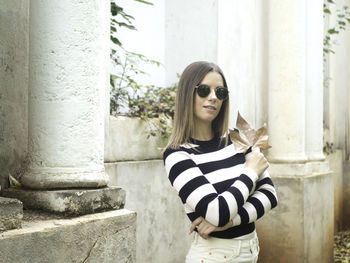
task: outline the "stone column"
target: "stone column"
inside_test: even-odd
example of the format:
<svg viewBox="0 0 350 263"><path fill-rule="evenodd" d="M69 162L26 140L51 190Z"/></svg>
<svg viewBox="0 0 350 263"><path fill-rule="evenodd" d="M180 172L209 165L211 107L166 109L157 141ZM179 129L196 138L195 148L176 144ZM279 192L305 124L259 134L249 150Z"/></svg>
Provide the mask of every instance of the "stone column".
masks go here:
<svg viewBox="0 0 350 263"><path fill-rule="evenodd" d="M323 153L323 6L319 4L319 0L312 0L310 1L306 1L307 14L306 19L306 80L305 113L306 135L306 142L305 149L309 161L318 161L326 159Z"/></svg>
<svg viewBox="0 0 350 263"><path fill-rule="evenodd" d="M307 159L305 152L305 10L304 1L298 1L289 0L284 2L276 1L269 1L269 37L268 60L269 76L268 85L269 89L268 104L268 114L269 138L273 146L268 155L270 161L275 162L305 162Z"/></svg>
<svg viewBox="0 0 350 263"><path fill-rule="evenodd" d="M21 178L21 184L27 188L9 188L3 194L8 197L14 197L22 201L25 208L45 210L51 212L78 215L122 208L125 202L125 191L118 187L105 187L108 182L108 176L104 168L104 124L106 93L109 83L109 36L110 2L97 0L71 0L51 1L31 0L30 4L29 85L28 113L29 133L28 145L29 151L29 167Z"/></svg>
<svg viewBox="0 0 350 263"><path fill-rule="evenodd" d="M109 46L107 41L109 32L109 5L101 1L94 0L74 1L69 0L57 1L47 1L31 0L30 5L30 37L29 52L30 56L29 67L29 143L30 165L28 170L22 178L22 184L27 187L37 189L93 187L105 186L109 180L104 168L104 128L105 94L109 69L108 58Z"/></svg>
<svg viewBox="0 0 350 263"><path fill-rule="evenodd" d="M322 139L320 116L322 112L322 104L309 97L322 90L320 78L320 62L322 65L322 39L319 34L323 27L322 18L322 10L323 2L319 0L306 1L300 0L289 0L283 1L271 0L266 8L268 9L268 81L268 123L271 148L268 153L270 164L269 170L277 191L279 202L277 207L257 222L257 228L259 235L261 247L259 262L275 262L292 263L296 262L321 263L332 262L333 256L333 231L334 219L333 214L334 198L333 179L327 162L315 161L321 159ZM311 45L315 42L319 44L311 46L315 50L310 50ZM322 100L322 92L317 98ZM309 112L312 104L314 112ZM312 34L306 33L313 30ZM314 133L315 138L310 137Z"/></svg>
<svg viewBox="0 0 350 263"><path fill-rule="evenodd" d="M237 114L239 110L241 114L254 128L256 124L256 114L257 110L254 106L260 101L257 97L256 72L256 43L257 39L256 20L256 9L257 1L253 0L240 1L238 0L221 0L216 2L218 3L218 24L217 51L218 57L217 62L224 72L230 93L230 101L232 106L230 108L230 127L235 127ZM234 12L235 16L231 16Z"/></svg>

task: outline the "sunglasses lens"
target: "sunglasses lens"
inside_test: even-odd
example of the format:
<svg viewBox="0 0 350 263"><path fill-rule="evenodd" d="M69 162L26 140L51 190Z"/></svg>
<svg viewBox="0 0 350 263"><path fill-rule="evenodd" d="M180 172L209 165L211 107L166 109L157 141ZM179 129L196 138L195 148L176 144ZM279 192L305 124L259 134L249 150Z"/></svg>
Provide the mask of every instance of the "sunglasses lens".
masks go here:
<svg viewBox="0 0 350 263"><path fill-rule="evenodd" d="M210 87L207 85L199 85L197 88L197 92L200 97L204 97L203 98L208 96L210 92Z"/></svg>
<svg viewBox="0 0 350 263"><path fill-rule="evenodd" d="M208 96L210 92L210 86L202 84L197 87L197 92L200 97L204 98ZM215 90L216 97L221 100L225 100L227 98L228 94L228 89L224 87L217 87Z"/></svg>
<svg viewBox="0 0 350 263"><path fill-rule="evenodd" d="M215 92L218 99L223 100L227 98L228 94L228 92L227 88L221 87L217 87L216 90L216 92Z"/></svg>

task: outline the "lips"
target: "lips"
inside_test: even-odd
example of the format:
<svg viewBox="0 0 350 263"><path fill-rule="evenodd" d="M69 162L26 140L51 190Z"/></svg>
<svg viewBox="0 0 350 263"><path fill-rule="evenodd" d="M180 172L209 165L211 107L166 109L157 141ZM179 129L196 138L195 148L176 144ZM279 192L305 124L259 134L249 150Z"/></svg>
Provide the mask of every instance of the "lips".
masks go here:
<svg viewBox="0 0 350 263"><path fill-rule="evenodd" d="M214 110L215 112L216 108L215 106L208 105L206 106L202 106L205 108L210 110Z"/></svg>

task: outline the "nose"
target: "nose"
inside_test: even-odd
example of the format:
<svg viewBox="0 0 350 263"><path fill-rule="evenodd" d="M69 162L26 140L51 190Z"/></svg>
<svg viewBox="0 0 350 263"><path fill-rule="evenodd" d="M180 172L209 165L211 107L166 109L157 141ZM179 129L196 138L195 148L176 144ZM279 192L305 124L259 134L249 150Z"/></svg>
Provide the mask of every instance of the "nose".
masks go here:
<svg viewBox="0 0 350 263"><path fill-rule="evenodd" d="M208 94L208 99L211 100L217 100L216 93L215 94L215 89L211 88L210 91L209 96Z"/></svg>

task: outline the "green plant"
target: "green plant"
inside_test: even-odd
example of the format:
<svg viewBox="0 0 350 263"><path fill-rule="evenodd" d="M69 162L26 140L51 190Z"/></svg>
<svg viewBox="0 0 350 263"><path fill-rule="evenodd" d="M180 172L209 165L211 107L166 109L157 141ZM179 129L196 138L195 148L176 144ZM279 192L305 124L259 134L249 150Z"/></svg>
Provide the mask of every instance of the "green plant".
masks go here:
<svg viewBox="0 0 350 263"><path fill-rule="evenodd" d="M323 149L324 154L329 155L335 152L334 145L333 143L329 142L325 142Z"/></svg>
<svg viewBox="0 0 350 263"><path fill-rule="evenodd" d="M134 116L139 117L144 120L148 121L150 134L148 136L155 136L158 132L163 137L167 137L170 135L171 129L168 121L174 118L175 97L176 89L176 85L168 87L164 88L163 87L147 86L143 87L142 91L143 93L132 98L129 98L129 111L128 116ZM159 120L156 122L153 121L151 122L147 120L151 119L155 119L155 118Z"/></svg>
<svg viewBox="0 0 350 263"><path fill-rule="evenodd" d="M129 104L129 100L131 100L144 89L144 86L137 81L135 77L138 75L146 75L147 73L141 70L138 66L142 63L154 64L160 67L160 63L154 60L149 59L143 55L131 52L125 50L119 49L119 55L116 50L113 50L112 53L116 73L110 75L111 94L111 98L110 113L114 115L120 114L123 109L127 108Z"/></svg>
<svg viewBox="0 0 350 263"><path fill-rule="evenodd" d="M335 53L333 49L332 50L332 45L336 43L333 36L339 34L341 30L345 31L346 29L346 25L350 23L350 16L349 7L345 4L341 9L337 9L336 12L336 18L337 16L336 24L331 28L326 31L323 42L323 49L324 61L326 56L326 55L331 53L333 54ZM323 11L324 13L324 18L326 15L330 15L332 14L331 10L329 6L330 4L334 4L336 3L332 0L325 0L324 5Z"/></svg>
<svg viewBox="0 0 350 263"><path fill-rule="evenodd" d="M336 9L335 12L336 17L336 21L335 25L327 30L324 35L323 44L323 50L324 74L323 85L325 89L329 88L329 82L331 79L325 71L327 59L330 54L335 54L335 51L333 49L333 44L337 44L336 39L335 41L335 36L340 34L341 31L345 31L347 24L350 24L350 15L349 8L346 4L340 9ZM332 12L330 6L335 4L335 1L331 0L324 0L323 11L324 17L332 15ZM326 141L324 144L323 150L324 154L328 155L334 152L334 143Z"/></svg>
<svg viewBox="0 0 350 263"><path fill-rule="evenodd" d="M142 61L148 62L148 60L144 55L126 51L118 37L118 30L123 27L130 30L136 30L135 26L133 25L134 17L126 13L123 8L115 3L115 1L111 1L111 17L110 38L112 43L110 56L113 63L113 73L110 74L111 98L110 103L110 113L115 114L119 113L120 108L127 103L128 97L130 90L134 92L141 86L135 81L134 76L140 74L146 74L136 66ZM149 5L153 5L150 2L139 0L133 0Z"/></svg>
<svg viewBox="0 0 350 263"><path fill-rule="evenodd" d="M148 137L154 136L158 133L165 137L169 135L170 131L169 119L173 119L174 114L175 86L165 88L152 86L145 86L141 84L136 80L136 76L148 74L139 68L140 64L150 64L160 66L159 62L148 58L144 55L128 51L124 49L121 42L118 38L118 28L124 27L130 30L137 30L133 24L134 17L126 13L122 7L118 6L115 2L111 2L111 11L112 15L111 22L111 40L113 43L111 50L111 60L113 61L114 73L110 75L111 96L110 105L110 114L114 115L123 114L132 117L139 117L147 122L150 128ZM148 5L153 5L150 2L141 0L133 0ZM150 119L156 119L159 121L150 121Z"/></svg>

